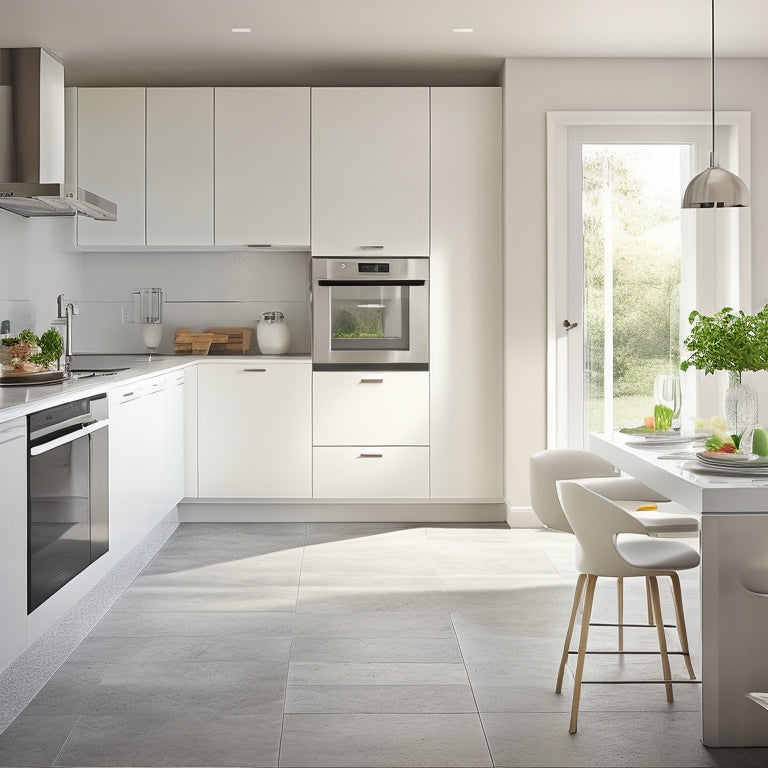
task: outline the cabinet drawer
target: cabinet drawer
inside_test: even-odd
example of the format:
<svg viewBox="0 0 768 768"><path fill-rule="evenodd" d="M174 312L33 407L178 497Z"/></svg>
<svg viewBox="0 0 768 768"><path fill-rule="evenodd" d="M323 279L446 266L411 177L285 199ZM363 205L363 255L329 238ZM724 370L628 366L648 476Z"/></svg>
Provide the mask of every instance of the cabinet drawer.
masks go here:
<svg viewBox="0 0 768 768"><path fill-rule="evenodd" d="M359 372L315 372L313 376L313 443L318 446L367 445L429 445L429 373L397 371L377 372Z"/></svg>
<svg viewBox="0 0 768 768"><path fill-rule="evenodd" d="M358 446L354 447L317 447L313 449L313 474L314 498L425 498L429 496L429 449L425 447Z"/></svg>

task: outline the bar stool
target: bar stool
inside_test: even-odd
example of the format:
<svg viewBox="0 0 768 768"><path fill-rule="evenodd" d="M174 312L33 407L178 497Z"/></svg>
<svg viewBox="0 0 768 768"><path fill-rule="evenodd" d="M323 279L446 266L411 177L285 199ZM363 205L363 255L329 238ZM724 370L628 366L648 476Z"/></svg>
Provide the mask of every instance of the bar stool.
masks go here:
<svg viewBox="0 0 768 768"><path fill-rule="evenodd" d="M558 482L558 491L563 510L576 538L576 567L579 572L556 684L556 692L561 693L564 673L579 605L583 597L583 611L574 686L569 733L576 733L581 690L595 586L599 577L623 578L637 576L645 577L650 591L653 616L657 632L663 679L656 682L665 684L667 701L673 701L673 690L669 658L659 596L658 577L667 576L671 579L679 642L690 680L695 679L689 651L678 571L699 566L699 553L684 542L650 536L642 523L611 500L593 489L602 481L583 480Z"/></svg>
<svg viewBox="0 0 768 768"><path fill-rule="evenodd" d="M612 464L589 451L577 449L547 449L531 456L529 460L530 497L533 510L539 520L548 528L572 534L572 529L561 506L557 491L557 481L587 478L595 479L597 492L615 502L642 523L649 535L682 537L699 535L699 520L690 511L660 494L634 478L620 475ZM620 576L617 580L618 641L619 650L623 650L623 581ZM649 625L653 623L650 587L646 584L646 607ZM640 511L636 508L651 505L654 509Z"/></svg>

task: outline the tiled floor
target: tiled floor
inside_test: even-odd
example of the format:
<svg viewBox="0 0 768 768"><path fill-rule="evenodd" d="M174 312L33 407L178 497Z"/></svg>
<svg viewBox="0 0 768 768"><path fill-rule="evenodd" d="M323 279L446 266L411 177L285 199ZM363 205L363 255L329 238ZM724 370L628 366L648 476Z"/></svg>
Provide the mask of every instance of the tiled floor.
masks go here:
<svg viewBox="0 0 768 768"><path fill-rule="evenodd" d="M354 766L460 766L714 766L748 768L768 765L768 750L707 750L699 742L699 686L677 685L675 704L666 704L662 686L585 686L577 736L567 734L570 687L561 697L552 692L574 581L571 538L559 533L488 527L423 527L333 524L183 524L23 713L0 736L0 766L26 766ZM659 677L656 658L639 656L620 663L613 657L591 657L590 676ZM683 574L687 611L698 670L697 572ZM627 620L643 620L645 604L642 580L628 580ZM612 583L598 585L597 619L610 620L616 603ZM654 630L628 630L627 646L654 648ZM595 629L595 641L608 649L616 646L612 630ZM682 663L677 659L676 676L684 677Z"/></svg>

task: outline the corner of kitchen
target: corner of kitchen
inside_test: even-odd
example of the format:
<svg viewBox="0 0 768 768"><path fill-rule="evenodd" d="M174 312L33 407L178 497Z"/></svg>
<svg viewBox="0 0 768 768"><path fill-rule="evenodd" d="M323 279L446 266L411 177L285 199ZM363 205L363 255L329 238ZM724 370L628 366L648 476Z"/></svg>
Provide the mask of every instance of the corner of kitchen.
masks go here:
<svg viewBox="0 0 768 768"><path fill-rule="evenodd" d="M9 671L66 612L137 551L154 553L179 522L406 521L503 521L501 351L501 94L499 88L64 88L62 63L42 49L4 52L3 62L29 87L34 80L51 98L50 111L62 119L41 145L66 165L67 189L91 190L102 206L75 216L65 189L25 189L10 179L0 186L7 288L0 301L6 339L52 327L63 336L62 358L41 372L6 364L0 383L0 462L4 479L4 515L1 667ZM343 182L350 172L368 174L369 195ZM40 134L51 127L32 111L22 122L37 120ZM469 295L460 276L469 270L476 289Z"/></svg>

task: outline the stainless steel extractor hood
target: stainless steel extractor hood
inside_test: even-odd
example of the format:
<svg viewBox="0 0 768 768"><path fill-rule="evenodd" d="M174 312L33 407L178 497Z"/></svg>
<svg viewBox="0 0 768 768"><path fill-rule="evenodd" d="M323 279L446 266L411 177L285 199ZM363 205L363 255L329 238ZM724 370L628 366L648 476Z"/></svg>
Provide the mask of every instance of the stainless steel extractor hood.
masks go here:
<svg viewBox="0 0 768 768"><path fill-rule="evenodd" d="M58 57L41 48L0 49L0 208L27 217L73 216L78 213L97 219L115 221L117 217L117 204L65 181L64 67Z"/></svg>

